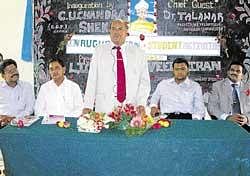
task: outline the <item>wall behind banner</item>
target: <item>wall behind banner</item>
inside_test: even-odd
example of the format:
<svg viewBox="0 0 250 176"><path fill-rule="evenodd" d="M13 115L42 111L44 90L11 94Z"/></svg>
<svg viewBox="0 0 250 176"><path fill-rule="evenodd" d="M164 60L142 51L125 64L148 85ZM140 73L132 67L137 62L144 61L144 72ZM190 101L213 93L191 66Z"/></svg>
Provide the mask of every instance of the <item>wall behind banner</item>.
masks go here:
<svg viewBox="0 0 250 176"><path fill-rule="evenodd" d="M156 31L139 31L146 35L145 42L149 35L160 37L183 36L191 36L193 39L196 36L218 36L218 38L213 40L215 43L219 40L222 47L221 54L212 56L206 55L196 55L193 53L189 54L181 52L167 55L165 52L172 49L170 45L161 45L162 40L156 45L152 45L158 48L164 47L164 56L159 59L148 62L149 66L152 92L156 87L158 82L172 76L171 69L171 62L179 55L186 58L190 63L190 77L202 85L204 93L209 91L213 82L222 79L226 73L225 69L233 59L244 61L250 50L249 44L250 34L250 0L208 0L204 1L192 0L147 0L154 8L153 14L149 14L155 20L156 26ZM71 52L66 52L65 47L71 33L83 35L83 40L74 40L75 42L69 41L73 45L79 45L83 46L87 49L94 45L94 38L85 39L90 35L98 35L100 39L102 35L108 35L108 27L111 21L116 18L129 19L129 15L133 15L133 8L130 7L140 1L138 0L97 0L93 1L83 0L69 0L65 1L53 0L34 0L34 57L34 84L36 92L38 92L40 85L48 80L48 59L55 57L59 57L65 60L67 69L66 75L72 80L77 82L84 92L92 53L88 53L87 50ZM141 25L151 28L150 22L142 22L135 23L135 34L139 36L138 30L142 29ZM204 47L195 47L194 52ZM210 48L206 47L204 52L209 52ZM186 49L193 45L188 44Z"/></svg>
<svg viewBox="0 0 250 176"><path fill-rule="evenodd" d="M26 62L22 60L21 55L22 43L24 26L25 18L26 0L14 0L8 1L4 0L6 1L1 2L0 11L0 19L1 23L0 34L0 53L2 53L5 59L6 58L11 58L17 61L21 79L29 82L33 84L34 77L33 74L33 63L31 62Z"/></svg>

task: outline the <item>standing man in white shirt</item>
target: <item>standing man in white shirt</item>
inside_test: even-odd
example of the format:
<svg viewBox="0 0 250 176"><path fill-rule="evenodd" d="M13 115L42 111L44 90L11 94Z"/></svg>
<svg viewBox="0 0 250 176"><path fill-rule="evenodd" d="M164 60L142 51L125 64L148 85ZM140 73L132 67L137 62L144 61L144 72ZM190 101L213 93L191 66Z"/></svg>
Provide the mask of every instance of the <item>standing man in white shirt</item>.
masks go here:
<svg viewBox="0 0 250 176"><path fill-rule="evenodd" d="M6 59L4 60L3 60L0 67L0 71L1 75L4 80L0 82L0 116L4 119L10 119L16 117L14 118L26 117L32 114L33 113L34 103L35 100L34 97L33 89L30 83L19 80L19 74L16 61L15 61L11 59Z"/></svg>
<svg viewBox="0 0 250 176"><path fill-rule="evenodd" d="M193 81L188 78L189 70L189 66L188 61L182 58L178 58L172 63L173 73L174 77L160 82L152 96L150 103L151 111L151 116L155 116L160 113L168 115L168 118L175 119L194 119L201 120L205 115L205 108L203 99L201 86L197 83Z"/></svg>
<svg viewBox="0 0 250 176"><path fill-rule="evenodd" d="M134 45L125 44L125 41L128 34L128 23L122 20L115 20L111 22L110 33L111 42L108 44L101 45L95 48L95 51L92 58L90 66L84 100L84 105L83 114L88 113L95 108L95 111L108 113L112 111L116 106L128 103L135 105L140 112L144 112L146 103L150 92L150 81L147 62L144 51ZM123 76L120 75L122 68L123 70Z"/></svg>
<svg viewBox="0 0 250 176"><path fill-rule="evenodd" d="M49 61L49 73L52 79L41 86L37 99L35 107L35 114L39 116L58 115L62 115L66 117L79 117L81 114L83 106L83 101L81 91L79 85L72 81L68 79L64 76L66 69L64 62L60 59L53 59Z"/></svg>
<svg viewBox="0 0 250 176"><path fill-rule="evenodd" d="M229 66L227 73L227 78L224 79L213 84L212 91L209 97L208 106L208 112L220 120L227 120L232 121L238 124L244 128L249 132L250 130L250 126L249 128L250 122L250 82L243 82L244 69L244 65L237 61L233 61Z"/></svg>

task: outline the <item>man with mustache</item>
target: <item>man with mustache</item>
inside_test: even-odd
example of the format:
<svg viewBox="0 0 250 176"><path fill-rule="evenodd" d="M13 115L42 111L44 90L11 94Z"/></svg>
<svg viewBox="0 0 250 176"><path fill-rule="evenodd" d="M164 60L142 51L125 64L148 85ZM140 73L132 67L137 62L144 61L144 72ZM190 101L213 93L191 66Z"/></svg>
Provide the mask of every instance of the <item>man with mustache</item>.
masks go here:
<svg viewBox="0 0 250 176"><path fill-rule="evenodd" d="M250 111L250 83L243 80L245 69L243 64L237 61L233 61L229 66L227 73L227 78L224 79L213 84L212 91L208 103L208 110L210 114L216 117L221 120L227 120L235 122L249 131Z"/></svg>
<svg viewBox="0 0 250 176"><path fill-rule="evenodd" d="M4 60L3 60L0 66L0 71L1 75L4 80L0 82L0 114L1 124L6 122L7 123L13 118L27 117L33 113L34 99L34 95L32 87L28 82L26 82L19 80L19 73L17 68L17 64L14 60L10 59L6 59Z"/></svg>
<svg viewBox="0 0 250 176"><path fill-rule="evenodd" d="M108 113L112 111L115 106L123 105L129 103L135 105L140 113L143 113L150 90L150 81L147 62L145 58L145 53L141 49L134 45L130 45L125 43L126 38L128 34L128 23L122 20L113 20L110 27L110 34L111 42L107 44L101 45L96 48L91 61L86 90L85 91L83 114L88 113L95 108L95 111Z"/></svg>

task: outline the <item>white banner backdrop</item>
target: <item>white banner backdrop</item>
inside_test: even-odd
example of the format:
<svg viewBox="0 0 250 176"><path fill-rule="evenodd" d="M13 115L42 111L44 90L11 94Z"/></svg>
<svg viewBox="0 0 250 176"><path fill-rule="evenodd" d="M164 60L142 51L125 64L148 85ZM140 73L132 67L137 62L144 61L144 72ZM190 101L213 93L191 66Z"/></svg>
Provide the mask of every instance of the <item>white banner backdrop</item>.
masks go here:
<svg viewBox="0 0 250 176"><path fill-rule="evenodd" d="M196 56L220 56L220 46L215 37L211 36L145 36L143 40L140 40L140 38L135 36L128 36L126 42L131 44L140 46L141 48L145 50L146 54L151 55L175 55ZM109 43L110 39L109 35L74 35L68 43L66 50L67 54L92 54L96 46L105 43Z"/></svg>

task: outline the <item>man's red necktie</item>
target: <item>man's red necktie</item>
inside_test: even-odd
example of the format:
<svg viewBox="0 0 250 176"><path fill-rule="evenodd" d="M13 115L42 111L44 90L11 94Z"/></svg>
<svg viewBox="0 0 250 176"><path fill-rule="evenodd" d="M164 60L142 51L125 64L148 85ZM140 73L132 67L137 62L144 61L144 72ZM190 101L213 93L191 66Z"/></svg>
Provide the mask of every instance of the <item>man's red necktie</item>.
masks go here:
<svg viewBox="0 0 250 176"><path fill-rule="evenodd" d="M125 100L126 96L126 82L125 71L123 59L122 54L120 50L121 50L121 48L119 45L117 48L116 46L117 52L117 100L121 103Z"/></svg>

